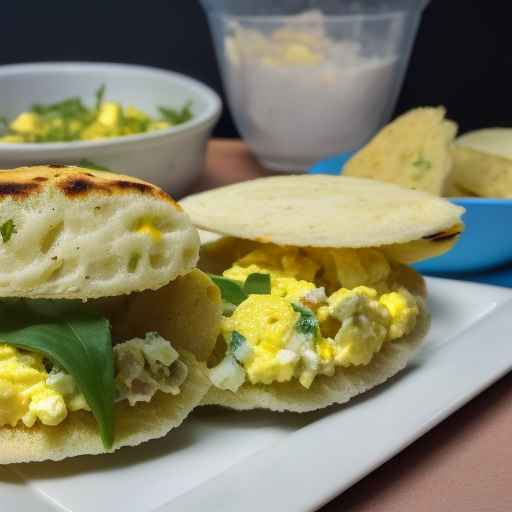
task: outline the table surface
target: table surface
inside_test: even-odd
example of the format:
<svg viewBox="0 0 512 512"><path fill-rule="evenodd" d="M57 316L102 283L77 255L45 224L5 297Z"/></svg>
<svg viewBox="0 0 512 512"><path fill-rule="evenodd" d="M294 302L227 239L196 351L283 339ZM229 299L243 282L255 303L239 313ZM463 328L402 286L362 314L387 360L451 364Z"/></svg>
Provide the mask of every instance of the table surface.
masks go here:
<svg viewBox="0 0 512 512"><path fill-rule="evenodd" d="M437 512L444 511L459 512L501 512L512 511L512 372L399 454L324 507L323 512L345 511L356 512ZM209 143L206 171L189 192L216 187L269 174L252 157L245 144L237 140L214 140Z"/></svg>

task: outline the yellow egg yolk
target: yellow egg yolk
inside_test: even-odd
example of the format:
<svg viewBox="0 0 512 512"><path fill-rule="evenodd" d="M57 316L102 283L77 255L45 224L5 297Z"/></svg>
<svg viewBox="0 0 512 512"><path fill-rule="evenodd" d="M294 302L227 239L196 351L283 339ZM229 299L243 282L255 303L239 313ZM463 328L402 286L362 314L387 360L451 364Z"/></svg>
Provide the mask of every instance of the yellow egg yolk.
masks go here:
<svg viewBox="0 0 512 512"><path fill-rule="evenodd" d="M157 242L161 240L162 234L160 230L155 225L155 220L148 218L143 218L138 220L135 224L132 229L136 232L147 236Z"/></svg>
<svg viewBox="0 0 512 512"><path fill-rule="evenodd" d="M292 334L297 320L297 314L286 299L270 295L250 295L235 311L231 317L222 319L221 331L229 344L233 330L239 332L253 348L253 355L246 361L245 366L249 379L252 383L261 382L270 383L275 380L279 382L291 379L294 369L292 365L285 367L276 363L276 355L284 346Z"/></svg>
<svg viewBox="0 0 512 512"><path fill-rule="evenodd" d="M43 363L43 357L37 353L20 351L14 347L4 344L0 344L0 427L7 425L14 427L20 422L27 427L32 427L37 420L46 425L54 426L59 424L67 417L68 409L63 395L57 392L47 385L48 374Z"/></svg>
<svg viewBox="0 0 512 512"><path fill-rule="evenodd" d="M223 318L222 333L228 347L227 357L234 357L245 372L247 380L253 384L270 384L274 382L286 382L296 378L305 388L310 387L317 375L332 375L336 367L344 367L368 365L385 343L401 338L413 330L419 311L416 299L404 288L390 290L389 282L391 267L383 253L376 249L303 249L277 246L272 244L264 244L236 260L223 276L243 283L252 273L268 273L271 279L271 294L251 295L234 309L231 315ZM230 345L234 331L246 345L244 349L231 350ZM331 291L326 295L325 288Z"/></svg>
<svg viewBox="0 0 512 512"><path fill-rule="evenodd" d="M143 234L147 235L153 239L155 241L159 241L161 238L161 232L155 226L150 223L144 223L142 226L137 229L137 232Z"/></svg>

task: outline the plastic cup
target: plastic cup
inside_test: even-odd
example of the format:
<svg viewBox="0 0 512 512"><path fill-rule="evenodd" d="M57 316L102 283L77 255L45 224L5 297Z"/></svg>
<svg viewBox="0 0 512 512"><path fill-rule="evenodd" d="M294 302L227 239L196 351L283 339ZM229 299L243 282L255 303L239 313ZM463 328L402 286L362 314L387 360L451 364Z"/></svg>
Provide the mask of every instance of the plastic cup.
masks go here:
<svg viewBox="0 0 512 512"><path fill-rule="evenodd" d="M366 143L390 118L400 90L422 11L428 0L355 1L331 0L303 1L293 0L277 2L273 0L201 0L208 16L229 105L239 131L263 166L279 171L303 171L318 160L327 156L357 149Z"/></svg>

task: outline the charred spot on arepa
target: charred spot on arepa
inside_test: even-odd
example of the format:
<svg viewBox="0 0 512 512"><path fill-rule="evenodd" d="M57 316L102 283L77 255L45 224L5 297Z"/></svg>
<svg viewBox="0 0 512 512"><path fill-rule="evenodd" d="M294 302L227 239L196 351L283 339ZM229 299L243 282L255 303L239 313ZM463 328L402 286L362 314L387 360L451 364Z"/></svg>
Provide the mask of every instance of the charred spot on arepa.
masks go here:
<svg viewBox="0 0 512 512"><path fill-rule="evenodd" d="M165 192L158 187L137 178L103 171L97 171L74 166L58 164L28 166L0 172L0 199L9 197L23 199L35 194L41 193L51 188L57 189L70 199L84 198L91 194L100 194L108 196L122 193L145 195L160 199L172 204L177 210L181 211L181 207Z"/></svg>
<svg viewBox="0 0 512 512"><path fill-rule="evenodd" d="M457 237L461 233L451 233L449 234L444 234L439 236L433 237L435 238L430 238L430 241L438 243L441 242L443 242L451 240Z"/></svg>
<svg viewBox="0 0 512 512"><path fill-rule="evenodd" d="M446 230L439 231L430 235L426 235L422 237L425 240L436 242L445 242L453 239L459 236L463 229L461 225L456 225Z"/></svg>
<svg viewBox="0 0 512 512"><path fill-rule="evenodd" d="M134 189L142 193L151 193L154 188L150 185L145 183L129 181L125 180L118 180L111 183L115 186L125 190L128 189Z"/></svg>
<svg viewBox="0 0 512 512"><path fill-rule="evenodd" d="M0 181L0 198L9 197L20 198L27 197L41 187L38 183L9 181L3 182Z"/></svg>
<svg viewBox="0 0 512 512"><path fill-rule="evenodd" d="M93 191L100 191L108 194L112 194L110 189L97 181L93 180L86 176L78 174L79 175L72 175L58 183L58 187L69 197L75 197L89 193Z"/></svg>
<svg viewBox="0 0 512 512"><path fill-rule="evenodd" d="M120 179L110 183L110 185L117 189L121 191L136 191L142 194L152 195L173 203L177 208L181 210L180 205L173 200L169 195L160 189L148 183L140 181L130 180L124 179Z"/></svg>

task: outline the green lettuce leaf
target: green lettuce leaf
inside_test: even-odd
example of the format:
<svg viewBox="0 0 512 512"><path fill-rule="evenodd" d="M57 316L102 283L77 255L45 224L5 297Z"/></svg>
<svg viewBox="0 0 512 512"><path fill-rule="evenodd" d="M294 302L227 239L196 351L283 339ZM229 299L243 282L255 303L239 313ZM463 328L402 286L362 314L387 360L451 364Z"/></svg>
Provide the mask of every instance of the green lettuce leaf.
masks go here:
<svg viewBox="0 0 512 512"><path fill-rule="evenodd" d="M73 301L27 300L0 300L0 341L23 349L41 353L72 376L96 418L103 444L107 449L112 447L114 439L114 395L115 391L113 355L110 328L108 320L95 312L89 307L80 305Z"/></svg>

